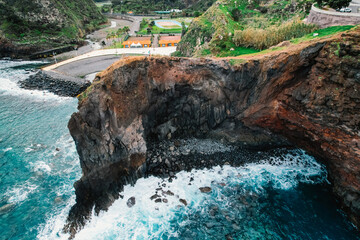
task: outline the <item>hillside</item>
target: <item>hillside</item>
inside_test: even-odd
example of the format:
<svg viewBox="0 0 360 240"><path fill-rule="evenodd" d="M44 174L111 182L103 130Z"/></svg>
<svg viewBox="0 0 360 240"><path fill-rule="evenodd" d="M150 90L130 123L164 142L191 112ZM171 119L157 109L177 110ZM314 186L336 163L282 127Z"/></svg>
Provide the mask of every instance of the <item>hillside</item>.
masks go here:
<svg viewBox="0 0 360 240"><path fill-rule="evenodd" d="M85 34L97 28L99 24L106 20L100 13L92 0L65 0L61 1L53 0L0 0L0 41L8 43L0 48L0 52L13 52L18 50L25 53L31 49L45 49L57 47L78 42Z"/></svg>
<svg viewBox="0 0 360 240"><path fill-rule="evenodd" d="M190 26L179 45L177 55L180 56L197 56L216 55L223 54L231 49L238 50L239 46L235 45L234 34L238 31L246 29L266 29L272 27L279 27L284 23L293 21L302 28L304 24L299 21L305 17L307 11L311 5L312 1L305 0L287 1L278 1L260 0L256 1L238 0L221 0L212 5L203 15L195 19ZM308 33L314 30L314 26L304 29L301 29L305 31L293 37L299 37ZM247 47L247 48L240 49L246 53L250 53L258 51L256 49Z"/></svg>
<svg viewBox="0 0 360 240"><path fill-rule="evenodd" d="M132 11L137 14L148 13L155 11L163 10L180 9L189 14L192 15L195 11L204 12L216 1L214 0L162 0L158 1L154 0L113 0L112 2L113 8L115 12L125 12Z"/></svg>

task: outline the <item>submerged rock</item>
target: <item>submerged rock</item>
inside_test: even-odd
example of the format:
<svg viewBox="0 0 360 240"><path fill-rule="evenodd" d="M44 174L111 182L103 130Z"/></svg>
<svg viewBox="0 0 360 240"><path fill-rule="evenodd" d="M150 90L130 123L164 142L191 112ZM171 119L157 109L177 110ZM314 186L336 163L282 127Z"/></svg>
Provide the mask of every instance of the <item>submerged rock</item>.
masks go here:
<svg viewBox="0 0 360 240"><path fill-rule="evenodd" d="M13 203L8 203L10 204L6 204L0 207L0 214L3 214L12 210L15 206L15 204Z"/></svg>
<svg viewBox="0 0 360 240"><path fill-rule="evenodd" d="M54 200L55 203L61 203L63 200L62 196L57 196Z"/></svg>

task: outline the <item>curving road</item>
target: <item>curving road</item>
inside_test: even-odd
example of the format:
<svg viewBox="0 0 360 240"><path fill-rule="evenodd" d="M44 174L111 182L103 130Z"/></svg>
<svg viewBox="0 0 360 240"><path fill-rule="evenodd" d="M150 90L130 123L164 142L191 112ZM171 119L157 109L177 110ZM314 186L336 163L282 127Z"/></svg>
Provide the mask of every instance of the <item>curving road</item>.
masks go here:
<svg viewBox="0 0 360 240"><path fill-rule="evenodd" d="M111 49L98 50L87 53L52 65L43 68L42 71L55 71L59 73L75 77L86 78L88 77L93 78L95 73L102 71L121 58L128 55L159 55L168 56L177 49L175 47L168 47L164 48L133 48Z"/></svg>

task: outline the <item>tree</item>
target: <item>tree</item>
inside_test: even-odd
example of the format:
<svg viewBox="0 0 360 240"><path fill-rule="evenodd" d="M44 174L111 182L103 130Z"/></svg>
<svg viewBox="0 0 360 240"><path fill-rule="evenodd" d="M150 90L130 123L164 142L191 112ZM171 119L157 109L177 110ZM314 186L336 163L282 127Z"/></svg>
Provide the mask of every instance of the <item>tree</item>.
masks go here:
<svg viewBox="0 0 360 240"><path fill-rule="evenodd" d="M329 0L328 3L329 6L335 9L336 9L344 7L348 7L350 3L353 0Z"/></svg>
<svg viewBox="0 0 360 240"><path fill-rule="evenodd" d="M195 11L193 15L195 17L199 17L200 15L199 11Z"/></svg>
<svg viewBox="0 0 360 240"><path fill-rule="evenodd" d="M127 26L124 26L123 31L123 32L128 33L130 30L131 29Z"/></svg>
<svg viewBox="0 0 360 240"><path fill-rule="evenodd" d="M332 8L336 9L344 7L348 7L351 1L352 0L326 0L328 1L324 0L316 0L317 3L319 7L323 7L322 6L327 4Z"/></svg>
<svg viewBox="0 0 360 240"><path fill-rule="evenodd" d="M181 22L182 29L181 36L184 36L187 30L186 26L184 22Z"/></svg>
<svg viewBox="0 0 360 240"><path fill-rule="evenodd" d="M316 0L317 5L320 7L322 7L324 2L323 0Z"/></svg>
<svg viewBox="0 0 360 240"><path fill-rule="evenodd" d="M140 24L140 29L144 27L147 23L145 19L146 18L143 18Z"/></svg>

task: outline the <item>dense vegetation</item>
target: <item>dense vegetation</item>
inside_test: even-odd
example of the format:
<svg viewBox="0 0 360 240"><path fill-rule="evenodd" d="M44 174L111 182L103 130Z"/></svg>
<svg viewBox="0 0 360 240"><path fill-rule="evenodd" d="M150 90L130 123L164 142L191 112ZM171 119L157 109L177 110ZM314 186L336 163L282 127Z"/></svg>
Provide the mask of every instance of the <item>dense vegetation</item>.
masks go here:
<svg viewBox="0 0 360 240"><path fill-rule="evenodd" d="M174 9L180 9L184 10L182 14L185 16L191 16L196 15L207 10L216 0L155 0L112 0L112 7L115 12L125 13L131 11L137 14L148 14L154 11L164 11ZM108 9L108 7L104 5L104 9Z"/></svg>
<svg viewBox="0 0 360 240"><path fill-rule="evenodd" d="M64 0L60 1L54 0L45 0L41 1L31 0L0 0L0 34L4 37L18 44L31 44L42 45L45 47L54 47L76 42L88 32L93 30L106 20L100 13L92 0Z"/></svg>
<svg viewBox="0 0 360 240"><path fill-rule="evenodd" d="M235 30L234 42L238 46L248 47L257 49L261 50L269 48L281 42L295 38L301 37L316 30L317 28L315 25L303 23L301 20L293 20L295 21L288 22L279 26L272 26L265 29L255 28L247 28L243 30Z"/></svg>
<svg viewBox="0 0 360 240"><path fill-rule="evenodd" d="M263 49L275 44L281 40L287 40L293 37L299 37L314 30L314 26L309 27L302 24L290 25L289 31L294 30L294 25L297 33L293 36L291 33L283 34L283 38L274 41L266 36L266 44L243 42L243 36L250 34L250 28L252 33L257 34L267 32L270 37L270 31L284 32L285 28L279 28L282 24L295 21L298 19L303 19L307 14L312 5L313 1L309 0L284 0L280 1L262 0L223 0L218 1L201 16L193 21L179 45L176 55L183 56L199 56L210 55L225 56L234 55L238 52L236 48L249 48L254 50L254 48ZM256 29L265 29L264 32ZM244 35L240 32L245 30ZM235 32L237 37L234 37Z"/></svg>
<svg viewBox="0 0 360 240"><path fill-rule="evenodd" d="M349 6L349 5L352 0L318 0L316 1L319 6L328 5L333 8L336 9Z"/></svg>

